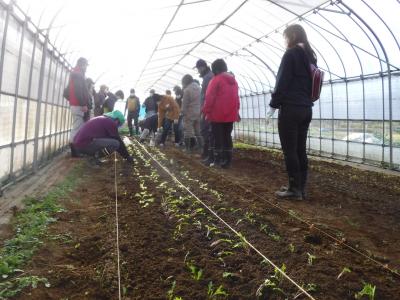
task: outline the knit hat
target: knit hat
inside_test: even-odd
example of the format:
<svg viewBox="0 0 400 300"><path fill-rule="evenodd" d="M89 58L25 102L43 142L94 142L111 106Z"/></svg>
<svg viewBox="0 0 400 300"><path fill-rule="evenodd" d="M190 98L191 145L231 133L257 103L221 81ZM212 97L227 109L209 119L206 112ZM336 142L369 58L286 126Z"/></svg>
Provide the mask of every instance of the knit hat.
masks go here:
<svg viewBox="0 0 400 300"><path fill-rule="evenodd" d="M104 114L104 116L111 118L114 120L118 120L120 124L121 125L125 123L125 118L121 111L117 110L114 110L114 111Z"/></svg>

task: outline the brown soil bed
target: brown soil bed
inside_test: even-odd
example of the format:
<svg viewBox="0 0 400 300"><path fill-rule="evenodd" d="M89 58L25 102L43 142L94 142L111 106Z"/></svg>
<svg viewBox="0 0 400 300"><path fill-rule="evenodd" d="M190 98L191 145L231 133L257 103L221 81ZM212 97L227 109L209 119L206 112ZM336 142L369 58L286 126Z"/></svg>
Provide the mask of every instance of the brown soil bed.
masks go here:
<svg viewBox="0 0 400 300"><path fill-rule="evenodd" d="M377 286L375 299L397 299L400 294L400 277L321 233L316 227L394 270L400 268L400 200L400 178L312 160L307 201L277 201L272 193L287 181L280 153L255 149L235 150L233 166L230 170L220 170L207 168L200 164L195 156L186 155L174 148L168 148L162 152L154 148L149 151L186 186L279 267L285 265L287 274L294 280L308 289L315 299L354 299L354 294L361 290L364 282ZM180 296L184 299L208 299L210 281L214 292L220 285L229 294L228 299L256 299L257 288L267 279L275 283L276 287L264 288L262 299L307 299L294 285L276 275L273 268L238 238L174 181L138 147L133 148L137 161L134 168L121 161L117 163L122 294L124 299L166 299ZM32 274L47 277L52 286L23 291L19 299L118 299L115 230L114 164L111 160L99 169L87 168L82 175L84 179L68 199L63 200L68 211L59 215L59 221L51 227L49 237L56 235L67 235L68 239L49 239L24 270ZM345 266L352 271L336 279ZM302 218L314 226L305 225L297 219ZM225 299L222 295L210 299ZM279 205L280 209L273 207L271 203Z"/></svg>

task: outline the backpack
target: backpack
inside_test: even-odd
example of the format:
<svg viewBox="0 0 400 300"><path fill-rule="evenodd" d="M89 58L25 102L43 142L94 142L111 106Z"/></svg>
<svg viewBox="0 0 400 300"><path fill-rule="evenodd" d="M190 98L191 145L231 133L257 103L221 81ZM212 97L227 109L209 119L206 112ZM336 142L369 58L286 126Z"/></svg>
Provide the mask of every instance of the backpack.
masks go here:
<svg viewBox="0 0 400 300"><path fill-rule="evenodd" d="M325 72L320 69L316 64L311 63L307 57L305 50L301 45L298 45L303 51L305 59L305 63L310 67L308 67L310 72L312 83L311 94L311 98L312 102L313 102L317 101L320 97L321 92L323 83L324 77Z"/></svg>
<svg viewBox="0 0 400 300"><path fill-rule="evenodd" d="M312 102L313 102L317 101L320 97L321 92L324 78L324 72L315 65L311 63L310 64L310 70L312 82L311 98Z"/></svg>

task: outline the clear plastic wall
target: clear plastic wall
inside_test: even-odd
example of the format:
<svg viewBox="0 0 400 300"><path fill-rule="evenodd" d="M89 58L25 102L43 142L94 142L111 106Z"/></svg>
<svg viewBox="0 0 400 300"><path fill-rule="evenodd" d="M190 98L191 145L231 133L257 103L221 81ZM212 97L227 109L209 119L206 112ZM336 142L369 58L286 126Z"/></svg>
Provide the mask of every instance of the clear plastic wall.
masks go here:
<svg viewBox="0 0 400 300"><path fill-rule="evenodd" d="M0 54L0 188L3 189L8 185L35 171L42 165L63 149L68 142L68 138L70 127L70 117L69 108L62 94L68 78L70 67L63 57L50 43L46 34L46 30L40 30L30 20L13 2L7 3L0 1L0 41L1 45Z"/></svg>

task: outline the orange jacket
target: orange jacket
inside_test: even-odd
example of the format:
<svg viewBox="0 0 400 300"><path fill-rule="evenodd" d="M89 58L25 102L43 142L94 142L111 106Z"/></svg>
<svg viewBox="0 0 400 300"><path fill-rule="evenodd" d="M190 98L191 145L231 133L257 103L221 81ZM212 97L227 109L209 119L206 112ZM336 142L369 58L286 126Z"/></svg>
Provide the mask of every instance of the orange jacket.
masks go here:
<svg viewBox="0 0 400 300"><path fill-rule="evenodd" d="M162 127L163 123L164 117L171 120L178 120L179 118L180 110L178 105L176 101L170 96L164 95L163 94L162 99L158 105L158 127Z"/></svg>

